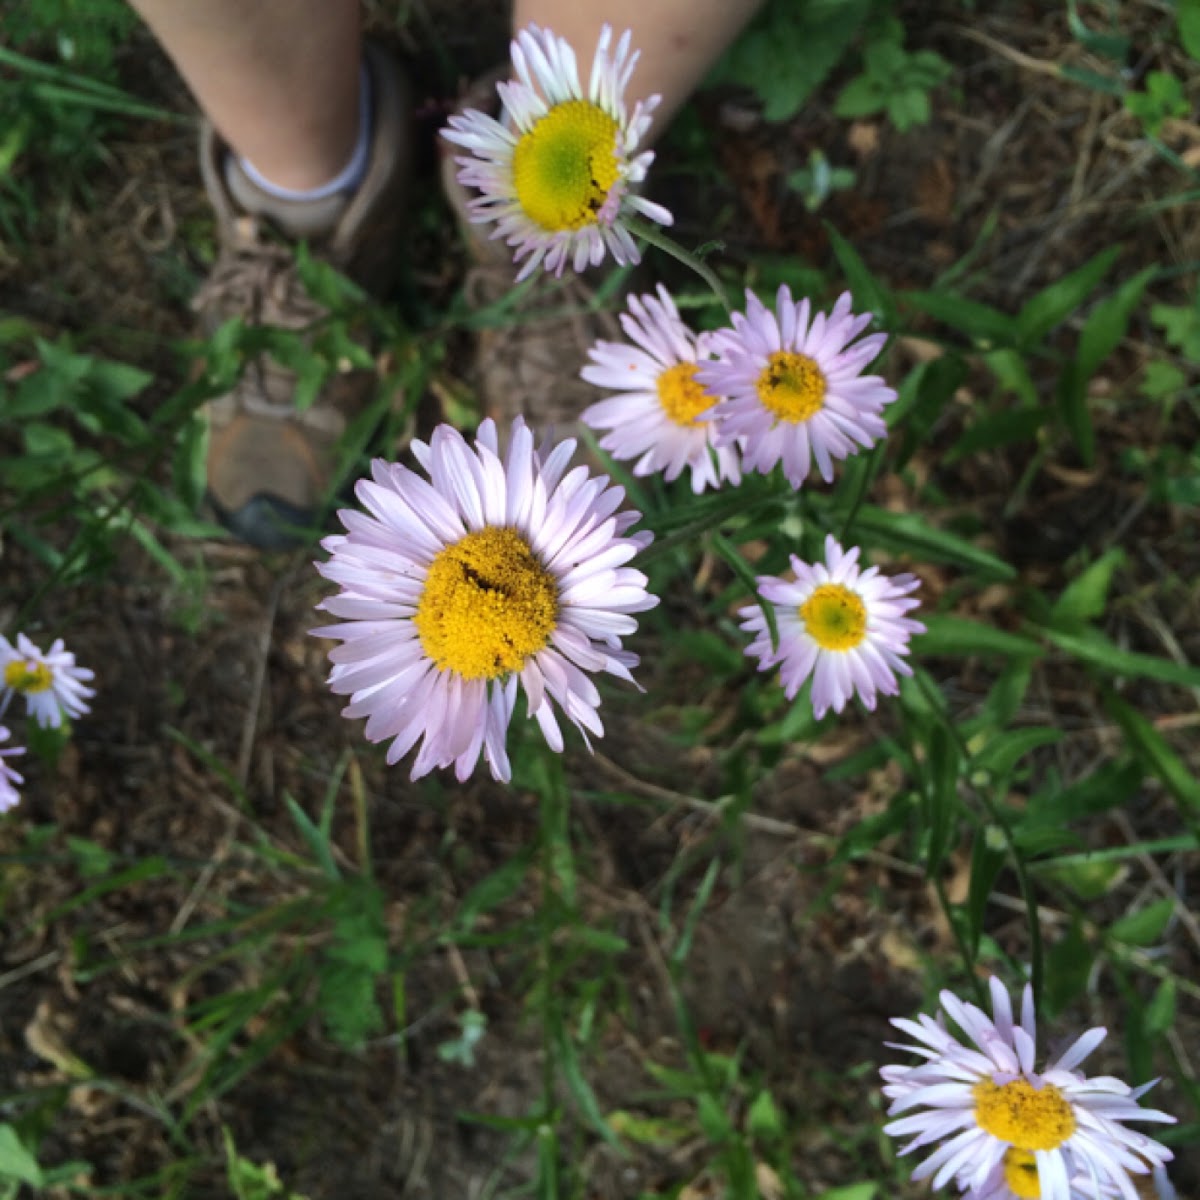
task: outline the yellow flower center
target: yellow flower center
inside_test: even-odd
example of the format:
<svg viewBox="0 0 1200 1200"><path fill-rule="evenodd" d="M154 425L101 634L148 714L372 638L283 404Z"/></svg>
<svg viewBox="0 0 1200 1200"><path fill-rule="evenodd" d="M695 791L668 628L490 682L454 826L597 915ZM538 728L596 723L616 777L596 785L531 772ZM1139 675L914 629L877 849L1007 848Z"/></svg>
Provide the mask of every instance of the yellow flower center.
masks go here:
<svg viewBox="0 0 1200 1200"><path fill-rule="evenodd" d="M52 671L48 665L39 662L17 659L8 663L4 670L4 680L5 686L21 693L40 693L50 689L53 681Z"/></svg>
<svg viewBox="0 0 1200 1200"><path fill-rule="evenodd" d="M1052 1150L1063 1144L1074 1132L1076 1124L1071 1106L1056 1086L1045 1084L1039 1090L1023 1077L1002 1085L987 1081L977 1084L973 1090L975 1101L975 1116L978 1127L1021 1151L1041 1151Z"/></svg>
<svg viewBox="0 0 1200 1200"><path fill-rule="evenodd" d="M1011 1148L1004 1154L1003 1165L1004 1177L1010 1189L1021 1200L1040 1200L1041 1194L1039 1175L1035 1157L1030 1151Z"/></svg>
<svg viewBox="0 0 1200 1200"><path fill-rule="evenodd" d="M526 659L547 645L558 619L558 588L552 575L540 564L527 540L513 528L486 527L441 550L431 562L414 621L424 650L439 669L453 671L468 680L491 679L520 670Z"/></svg>
<svg viewBox="0 0 1200 1200"><path fill-rule="evenodd" d="M684 362L675 365L662 372L657 379L657 390L660 403L665 413L675 424L686 427L707 422L699 421L699 414L714 406L715 400L696 379L697 364Z"/></svg>
<svg viewBox="0 0 1200 1200"><path fill-rule="evenodd" d="M826 583L818 586L798 610L808 633L822 649L833 651L848 651L861 643L866 635L867 614L865 605L857 594L840 584Z"/></svg>
<svg viewBox="0 0 1200 1200"><path fill-rule="evenodd" d="M825 376L815 361L804 354L787 351L778 351L770 354L767 367L761 372L756 385L757 394L763 406L780 419L790 423L800 423L808 420L823 408L827 387Z"/></svg>
<svg viewBox="0 0 1200 1200"><path fill-rule="evenodd" d="M620 176L620 163L617 156L618 122L597 105L582 99L557 104L520 138L514 151L513 166L516 196L525 214L540 227L550 232L573 231L596 223L597 215Z"/></svg>

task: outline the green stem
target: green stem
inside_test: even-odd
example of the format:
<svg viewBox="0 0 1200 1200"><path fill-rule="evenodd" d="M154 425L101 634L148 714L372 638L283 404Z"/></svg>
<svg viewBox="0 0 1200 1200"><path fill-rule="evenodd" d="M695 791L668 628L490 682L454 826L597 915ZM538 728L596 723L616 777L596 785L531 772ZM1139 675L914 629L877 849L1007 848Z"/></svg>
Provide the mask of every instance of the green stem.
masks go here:
<svg viewBox="0 0 1200 1200"><path fill-rule="evenodd" d="M701 258L685 249L651 223L632 216L622 218L632 234L654 247L661 250L692 270L703 279L727 313L732 313L732 308L723 285L714 271Z"/></svg>
<svg viewBox="0 0 1200 1200"><path fill-rule="evenodd" d="M984 807L989 820L1001 831L1017 878L1025 908L1030 937L1031 980L1036 1004L1040 1006L1043 986L1043 961L1044 953L1036 900L1031 880L1008 823L1000 813L992 797L985 791L970 784L968 771L968 787ZM969 768L973 755L956 726L946 719L944 725ZM915 678L935 714L939 712L937 697L933 696L928 680L918 671Z"/></svg>

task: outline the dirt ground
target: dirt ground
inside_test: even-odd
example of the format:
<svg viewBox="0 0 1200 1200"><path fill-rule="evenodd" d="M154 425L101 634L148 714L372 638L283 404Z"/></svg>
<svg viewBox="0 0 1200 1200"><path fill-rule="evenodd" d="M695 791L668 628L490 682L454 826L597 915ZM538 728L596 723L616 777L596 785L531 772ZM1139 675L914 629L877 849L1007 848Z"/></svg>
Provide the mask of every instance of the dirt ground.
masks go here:
<svg viewBox="0 0 1200 1200"><path fill-rule="evenodd" d="M283 904L299 894L285 857L305 853L287 801L315 815L340 774L333 829L343 864L360 863L364 813L394 951L415 931L424 936L478 883L533 840L539 810L532 790L434 780L415 785L364 742L325 687L325 646L306 634L325 588L303 556L267 558L216 540L173 547L207 581L201 611L131 545L104 584L54 594L40 617L97 670L100 696L55 773L32 764L19 818L0 822L0 1102L39 1090L56 1114L41 1147L44 1162L88 1161L94 1188L151 1179L141 1194L225 1197L221 1127L250 1160L274 1163L287 1186L310 1197L485 1197L530 1181L532 1150L509 1156L509 1134L465 1119L467 1111L514 1119L536 1112L543 1068L539 1032L527 1005L529 957L519 944L422 946L405 971L404 1015L357 1053L337 1049L315 1019L301 1020L259 1065L173 1130L206 1065L178 1014L214 995L262 986L280 961L225 953L236 938L215 923ZM648 1066L682 1067L682 1035L671 1000L667 964L708 855L727 864L697 927L684 992L703 1045L742 1058L743 1076L767 1083L792 1128L791 1167L811 1193L884 1174L874 1067L886 1059L887 1018L927 1003L927 964L952 962L952 940L922 874L887 850L831 869L838 837L884 807L900 781L892 766L840 783L825 773L888 727L888 716L850 719L818 747L785 750L754 789L753 814L728 828L707 808L730 789L722 720L739 698L708 683L703 668L665 660L653 619L637 642L646 694L605 691L606 736L595 758L576 746L566 756L584 912L628 944L600 991L596 1056L588 1068L601 1108L671 1122L687 1110L663 1094ZM910 44L939 50L956 68L927 125L902 135L881 121L835 120L830 86L791 123L769 126L746 95L706 91L663 147L662 188L684 245L719 237L731 258L767 272L783 257L829 265L825 218L895 287L922 287L970 252L975 297L1007 310L1108 245L1122 244L1115 280L1149 263L1192 264L1200 257L1200 226L1187 206L1152 212L1150 202L1182 185L1115 102L1060 76L1061 66L1089 66L1058 6L1013 3L975 14L945 0L910 20ZM976 520L984 543L1021 570L1020 584L963 599L960 612L1011 626L1021 589L1062 590L1069 562L1118 544L1130 555L1107 631L1127 648L1200 661L1196 510L1154 502L1124 462L1132 450L1197 442L1197 417L1181 404L1163 429L1127 398L1160 336L1140 317L1097 387L1097 465L1086 469L1064 440L1014 503L1027 448L942 462L976 398L967 386L911 467ZM169 341L191 327L187 306L213 239L188 127L129 121L113 137L89 207L71 206L54 236L0 272L0 305L53 330L87 331L92 346L155 368L164 394L180 381ZM454 89L428 52L437 43L466 77L502 54L506 30L494 4L430 8L401 28L377 4L370 24L413 65L420 97L420 199L413 230L413 277L427 304L447 304L466 265L447 221L436 222L433 139ZM590 1197L717 1196L698 1135L618 1156L580 1123L572 1154ZM1070 731L1044 761L1070 783L1118 740L1085 673L1057 666L1040 672L1022 719ZM1166 854L1140 863L1093 910L1098 927L1165 888L1189 901L1200 890L1200 863ZM1148 783L1134 806L1095 822L1096 844L1117 845L1179 832L1171 799ZM857 184L813 216L784 182L816 146L857 172ZM1145 685L1127 693L1199 770L1195 711L1183 690ZM91 884L70 839L85 839L125 864L159 857L160 872L72 905ZM149 41L139 40L124 65L128 88L166 107L191 111L177 80ZM973 711L992 675L971 660L928 664L962 714ZM1002 874L987 931L1017 959L1027 947L1014 881ZM1200 982L1200 938L1185 911L1155 953L1182 978ZM20 603L35 565L17 544L0 557L0 625ZM472 1069L439 1054L469 1006L488 1018ZM1200 999L1180 992L1176 1049L1187 1070L1200 1069ZM1068 1017L1121 1028L1120 998L1107 978ZM498 932L530 918L536 898L532 879L484 922ZM1175 1180L1181 1196L1200 1196L1200 1161L1182 1154ZM955 590L954 571L919 567L931 603ZM1171 1077L1153 1094L1157 1105L1197 1121ZM1200 128L1180 121L1167 134L1176 153L1200 152ZM703 737L684 736L688 709L713 712ZM1068 930L1051 893L1045 919L1051 940ZM884 478L876 500L905 504L905 485ZM285 932L282 959L299 962L310 947ZM916 337L895 350L897 371L923 351ZM169 1191L171 1163L191 1163L187 1186ZM699 601L682 586L671 611L686 618ZM1097 1057L1121 1073L1117 1045ZM1158 5L1132 6L1152 28ZM781 1195L764 1165L762 1196ZM471 380L453 364L447 386ZM34 845L28 830L55 827Z"/></svg>

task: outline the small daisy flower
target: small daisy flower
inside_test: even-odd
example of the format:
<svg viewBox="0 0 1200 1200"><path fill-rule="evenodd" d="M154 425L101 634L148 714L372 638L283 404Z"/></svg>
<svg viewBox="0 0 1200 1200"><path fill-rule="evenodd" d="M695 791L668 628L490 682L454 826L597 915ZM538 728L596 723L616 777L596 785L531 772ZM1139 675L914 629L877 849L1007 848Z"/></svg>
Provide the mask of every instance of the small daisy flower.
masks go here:
<svg viewBox="0 0 1200 1200"><path fill-rule="evenodd" d="M630 50L631 33L627 30L611 50L613 30L605 24L596 49L587 92L581 87L575 55L569 44L548 30L532 25L519 33L510 48L515 79L496 85L503 106L500 121L473 109L451 117L443 137L471 152L458 158L460 183L481 193L468 206L473 223L497 222L493 238L503 238L514 251L515 262L525 261L517 280L527 277L540 266L560 274L568 263L578 272L611 254L618 264L637 263L641 256L622 218L635 213L664 226L672 222L669 211L638 196L632 188L643 180L654 156L652 152L634 153L649 128L659 95L637 103L629 116L622 98L639 56Z"/></svg>
<svg viewBox="0 0 1200 1200"><path fill-rule="evenodd" d="M807 564L794 555L790 557L795 580L759 576L758 589L763 601L774 605L780 644L775 649L762 607L755 605L741 608L742 628L756 637L744 653L758 658L760 671L781 664L781 681L790 700L808 678L813 677L812 701L818 720L831 708L839 714L855 691L868 709L874 711L877 691L889 696L898 693L897 673L911 676L912 670L904 660L911 635L924 632L924 625L903 615L920 603L907 595L920 585L916 577L908 574L888 577L874 567L863 570L858 566L859 548L845 551L831 535L825 539L825 563Z"/></svg>
<svg viewBox="0 0 1200 1200"><path fill-rule="evenodd" d="M871 314L854 315L850 293L842 294L831 313L811 316L809 299L794 303L788 286L780 286L774 313L748 290L746 312L733 314L733 328L719 331L713 341L721 359L703 365L697 376L705 388L728 399L715 413L717 446L744 439L743 466L767 474L779 461L792 487L802 486L814 463L825 482L833 480L833 459L843 459L861 448L869 448L887 432L881 412L897 395L878 375L862 375L863 368L877 356L887 340L884 333L858 337L871 321Z"/></svg>
<svg viewBox="0 0 1200 1200"><path fill-rule="evenodd" d="M24 754L25 748L15 746L0 750L0 815L16 807L20 800L20 796L16 786L24 782L23 777L4 760L9 757ZM8 741L11 733L8 729L0 724L0 744Z"/></svg>
<svg viewBox="0 0 1200 1200"><path fill-rule="evenodd" d="M496 780L510 780L505 742L519 687L551 748L564 748L555 707L584 733L604 734L597 710L601 699L589 674L603 671L628 681L639 659L620 643L637 628L633 615L657 605L643 573L624 565L652 540L649 533L627 534L641 514L617 510L625 493L581 466L567 470L575 441L535 451L532 432L518 416L502 461L494 422L481 423L473 448L449 425L438 426L428 444L416 440L412 451L428 476L378 459L355 491L366 510L339 513L347 532L322 542L331 557L317 569L342 589L319 606L342 621L311 632L343 642L330 651L332 690L351 697L343 715L367 718L366 735L373 742L391 740L387 760L394 764L420 741L411 778L453 765L460 781L469 777L482 751Z"/></svg>
<svg viewBox="0 0 1200 1200"><path fill-rule="evenodd" d="M76 666L75 654L65 650L63 639L57 639L45 654L24 634L18 634L15 647L0 634L0 685L7 694L6 699L16 692L24 696L29 714L43 728L60 726L64 716L75 719L90 711L85 701L95 695L94 690L86 686L84 682L94 678L94 671Z"/></svg>
<svg viewBox="0 0 1200 1200"><path fill-rule="evenodd" d="M943 990L940 997L942 1009L970 1041L951 1035L940 1012L936 1021L922 1014L917 1021L897 1019L892 1022L918 1044L894 1046L923 1057L919 1065L883 1067L884 1092L892 1101L888 1115L899 1117L884 1128L893 1137L915 1136L902 1153L942 1143L913 1173L914 1180L932 1176L935 1189L952 1179L974 1200L1030 1200L1073 1200L1077 1197L1121 1197L1138 1200L1130 1174L1147 1174L1173 1158L1169 1149L1126 1126L1129 1121L1174 1123L1167 1113L1140 1107L1139 1100L1151 1084L1134 1090L1113 1076L1087 1077L1076 1069L1106 1037L1105 1028L1093 1028L1079 1037L1039 1072L1035 1072L1036 1029L1031 986L1025 987L1019 1023L1015 1021L1007 991L995 977L990 982L993 1016Z"/></svg>
<svg viewBox="0 0 1200 1200"><path fill-rule="evenodd" d="M697 381L698 364L706 357L704 335L697 335L683 322L668 291L660 284L656 295L630 296L620 322L630 344L598 341L589 350L590 363L580 371L584 381L622 393L588 407L580 419L594 429L611 431L598 444L619 460L637 459L632 471L636 477L662 472L667 481L675 480L686 466L690 467L692 491L698 494L724 480L736 485L740 482L739 454L735 444L714 450L712 443L713 423L705 416L719 400Z"/></svg>

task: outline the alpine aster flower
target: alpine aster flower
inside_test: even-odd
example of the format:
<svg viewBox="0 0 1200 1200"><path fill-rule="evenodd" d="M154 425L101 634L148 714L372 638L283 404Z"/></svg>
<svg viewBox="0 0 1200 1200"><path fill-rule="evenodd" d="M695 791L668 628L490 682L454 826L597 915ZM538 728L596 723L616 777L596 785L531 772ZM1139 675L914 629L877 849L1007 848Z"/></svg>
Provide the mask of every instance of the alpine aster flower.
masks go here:
<svg viewBox="0 0 1200 1200"><path fill-rule="evenodd" d="M826 483L833 478L833 461L870 446L887 432L881 411L897 397L878 375L862 375L863 368L879 354L887 339L884 333L858 337L871 321L871 314L853 315L851 294L843 293L830 313L811 316L809 299L794 303L788 286L780 286L774 313L748 290L746 312L732 315L733 328L716 332L713 343L721 359L701 366L697 379L712 393L728 398L715 413L717 446L743 439L743 466L766 473L781 461L786 478L797 489L805 480L814 462Z"/></svg>
<svg viewBox="0 0 1200 1200"><path fill-rule="evenodd" d="M451 117L443 137L471 152L458 158L460 182L481 194L468 204L473 223L497 222L493 237L504 239L513 250L516 263L526 259L517 279L528 277L540 265L559 274L569 262L577 272L602 261L607 251L620 264L639 262L639 252L622 218L633 212L665 226L673 220L667 210L640 197L631 189L643 180L654 156L650 151L635 154L661 98L657 95L638 102L628 116L623 96L639 55L630 51L631 34L626 31L611 51L612 28L605 24L596 50L587 92L581 87L575 55L569 44L548 30L532 25L519 33L510 48L515 79L496 85L502 104L501 120L472 109Z"/></svg>
<svg viewBox="0 0 1200 1200"><path fill-rule="evenodd" d="M322 542L331 558L317 569L342 589L318 606L342 620L311 632L343 642L331 651L330 687L352 698L343 715L367 718L366 735L373 742L393 739L386 758L394 764L421 740L411 778L452 764L460 781L469 776L483 752L496 779L511 778L505 742L519 686L549 745L558 752L564 745L554 706L585 734L603 735L597 691L588 673L603 671L629 681L638 657L621 648L621 639L637 629L633 615L657 605L641 572L624 565L652 539L649 533L626 534L641 514L617 509L625 493L581 466L567 470L575 441L535 451L532 433L518 416L502 461L494 422L481 423L473 448L449 425L438 426L428 444L416 440L411 449L430 480L405 467L378 460L355 490L367 513L350 510L339 513L347 532Z"/></svg>
<svg viewBox="0 0 1200 1200"><path fill-rule="evenodd" d="M84 682L95 678L92 670L76 666L74 654L65 650L62 639L56 639L45 654L22 632L17 635L16 647L0 634L0 687L5 693L5 703L14 692L24 696L29 714L41 727L59 727L64 716L75 719L90 711L85 701L95 695L94 690L86 686Z"/></svg>
<svg viewBox="0 0 1200 1200"><path fill-rule="evenodd" d="M0 814L9 811L19 803L20 798L16 785L23 783L23 777L4 760L8 757L25 753L24 747L13 747L0 750ZM7 742L11 734L8 729L0 724L0 743Z"/></svg>
<svg viewBox="0 0 1200 1200"><path fill-rule="evenodd" d="M668 291L660 284L656 295L630 296L620 322L630 344L598 341L588 350L591 361L580 373L587 382L622 393L592 405L583 412L581 420L594 429L611 431L598 443L618 460L637 459L632 474L642 476L661 471L669 482L677 478L685 466L690 467L692 491L699 493L726 480L736 485L741 480L737 447L730 444L714 451L712 444L713 425L706 415L719 400L697 382L698 364L706 358L704 335L697 335L683 322Z"/></svg>
<svg viewBox="0 0 1200 1200"><path fill-rule="evenodd" d="M919 1044L895 1046L923 1057L919 1065L883 1067L884 1093L892 1100L885 1132L898 1137L914 1136L902 1153L942 1143L913 1173L914 1180L932 1175L935 1189L952 1179L973 1200L1068 1200L1119 1195L1127 1200L1138 1200L1129 1174L1147 1174L1173 1158L1168 1148L1125 1126L1129 1121L1174 1122L1168 1114L1138 1105L1150 1085L1134 1089L1112 1076L1086 1077L1076 1069L1102 1042L1107 1032L1102 1026L1088 1030L1041 1070L1035 1072L1036 1028L1031 987L1025 987L1019 1024L1014 1019L1010 999L1001 982L990 980L993 1016L943 990L940 1006L967 1038L961 1041L947 1030L944 1017L892 1021Z"/></svg>
<svg viewBox="0 0 1200 1200"><path fill-rule="evenodd" d="M889 696L898 693L896 673L911 675L911 669L905 661L910 635L924 632L924 625L903 615L920 603L907 595L920 584L914 575L884 576L874 567L863 570L858 566L859 548L845 551L831 535L825 539L825 563L807 564L794 555L790 557L795 580L764 576L757 579L761 599L774 605L779 638L778 648L773 647L765 615L758 604L741 608L743 630L756 636L745 654L758 657L760 671L781 664L781 681L790 700L809 677L813 676L812 703L818 720L831 708L839 714L855 691L868 709L874 710L877 691Z"/></svg>

